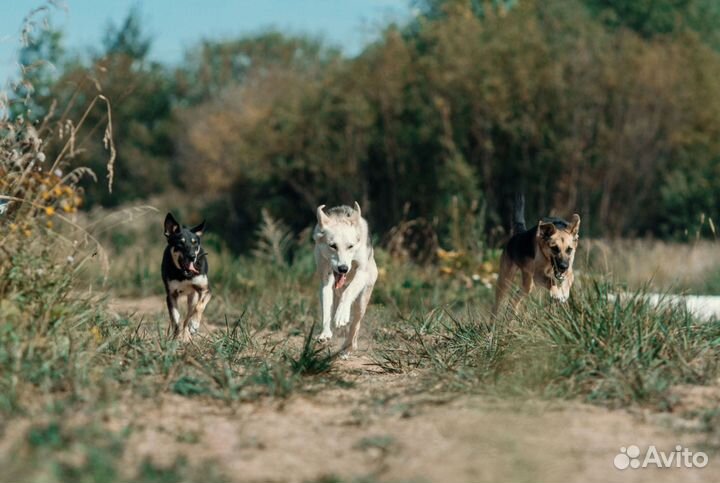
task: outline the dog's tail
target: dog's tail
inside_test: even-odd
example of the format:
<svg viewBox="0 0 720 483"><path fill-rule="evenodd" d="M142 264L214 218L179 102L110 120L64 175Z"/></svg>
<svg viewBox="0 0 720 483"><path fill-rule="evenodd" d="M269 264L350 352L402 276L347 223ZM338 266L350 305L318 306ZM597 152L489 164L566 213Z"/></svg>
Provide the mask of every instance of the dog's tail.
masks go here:
<svg viewBox="0 0 720 483"><path fill-rule="evenodd" d="M515 196L513 210L512 231L512 235L526 231L525 217L524 213L525 201L523 193L518 192Z"/></svg>

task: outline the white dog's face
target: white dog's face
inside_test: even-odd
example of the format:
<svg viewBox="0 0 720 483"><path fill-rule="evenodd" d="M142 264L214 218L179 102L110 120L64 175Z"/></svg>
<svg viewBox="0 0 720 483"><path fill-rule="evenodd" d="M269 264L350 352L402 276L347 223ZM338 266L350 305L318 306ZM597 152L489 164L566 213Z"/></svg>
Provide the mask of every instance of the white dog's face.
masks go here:
<svg viewBox="0 0 720 483"><path fill-rule="evenodd" d="M360 233L356 226L345 223L335 222L323 228L324 235L322 239L321 249L324 257L330 261L333 271L338 273L340 267L345 267L349 270L351 266L361 242L360 237Z"/></svg>
<svg viewBox="0 0 720 483"><path fill-rule="evenodd" d="M361 216L359 207L356 202L355 210L347 209L339 213L331 211L332 217L325 214L323 210L324 206L318 207L317 214L320 231L316 233L316 240L322 256L329 261L335 278L335 288L341 288L345 283L357 253L361 246L362 231L360 227Z"/></svg>

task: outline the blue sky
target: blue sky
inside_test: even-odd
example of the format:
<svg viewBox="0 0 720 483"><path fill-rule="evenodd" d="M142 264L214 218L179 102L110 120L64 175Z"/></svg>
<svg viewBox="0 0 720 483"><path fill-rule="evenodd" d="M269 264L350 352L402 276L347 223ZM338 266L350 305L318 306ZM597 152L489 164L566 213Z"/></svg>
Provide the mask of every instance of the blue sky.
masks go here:
<svg viewBox="0 0 720 483"><path fill-rule="evenodd" d="M133 6L139 6L146 29L153 39L151 58L172 63L180 60L185 50L203 38L225 38L256 32L273 27L289 33L309 33L341 47L348 55L355 55L368 42L374 39L379 27L391 21L403 21L409 18L411 10L411 0L144 0L57 0L65 9L52 9L52 23L65 32L65 45L68 50L82 53L99 46L103 32L110 21L119 24ZM31 9L44 4L42 0L4 0L0 17L0 85L17 70L18 35L24 18Z"/></svg>

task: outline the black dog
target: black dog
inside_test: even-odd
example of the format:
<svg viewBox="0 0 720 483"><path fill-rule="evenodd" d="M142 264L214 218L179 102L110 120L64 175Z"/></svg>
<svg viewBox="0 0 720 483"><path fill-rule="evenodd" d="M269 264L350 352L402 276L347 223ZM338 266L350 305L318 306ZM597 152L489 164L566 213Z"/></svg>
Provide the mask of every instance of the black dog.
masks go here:
<svg viewBox="0 0 720 483"><path fill-rule="evenodd" d="M192 228L181 226L169 212L165 218L164 229L168 244L164 252L161 269L162 277L166 291L170 323L168 327L168 334L177 337L180 332L180 314L178 306L178 300L182 294L187 297L188 307L188 313L182 325L182 340L189 340L190 336L198 331L203 312L211 297L208 281L208 269L207 254L200 245L205 226L205 221Z"/></svg>

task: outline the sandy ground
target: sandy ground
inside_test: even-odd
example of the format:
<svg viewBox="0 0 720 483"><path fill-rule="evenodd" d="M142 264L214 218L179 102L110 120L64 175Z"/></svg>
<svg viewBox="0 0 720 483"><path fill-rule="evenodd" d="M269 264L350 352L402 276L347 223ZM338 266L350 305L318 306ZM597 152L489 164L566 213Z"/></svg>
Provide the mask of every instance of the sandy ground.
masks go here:
<svg viewBox="0 0 720 483"><path fill-rule="evenodd" d="M346 479L369 477L382 481L470 482L499 481L717 481L720 473L712 458L705 469L615 469L612 462L621 447L633 444L645 449L652 444L660 450L671 451L677 443L697 451L698 439L675 433L642 416L575 403L528 401L522 403L477 396L449 399L394 395L396 388L412 382L403 377L359 373L352 365L338 369L356 374L356 388L327 391L315 396L294 396L288 400L226 406L210 400L171 396L124 409L114 419L119 425L132 424L134 429L125 457L129 464L149 455L157 465L169 465L181 454L198 463L212 461L233 481L303 482L332 476ZM178 443L178 435L193 434L193 443Z"/></svg>
<svg viewBox="0 0 720 483"><path fill-rule="evenodd" d="M129 468L146 456L159 465L169 465L181 454L194 463L212 462L233 482L302 482L334 477L350 480L368 477L379 481L456 482L511 481L658 482L662 481L720 481L720 455L711 454L706 468L633 469L617 470L612 464L621 447L637 444L643 457L649 445L655 445L659 451L671 452L678 443L694 452L703 450L700 433L673 429L682 426L673 416L605 409L575 402L501 399L485 396L429 395L413 391L413 375L379 374L366 354L360 353L346 361L337 361L335 372L349 384L312 394L298 394L284 400L266 399L259 402L226 404L209 398L166 395L158 400L143 400L131 405L120 403L109 412L108 420L119 428L130 425L133 429L125 456ZM118 313L160 313L163 307L161 298L116 301L112 306ZM688 405L699 397L720 401L717 390L705 387L703 395L688 387Z"/></svg>

